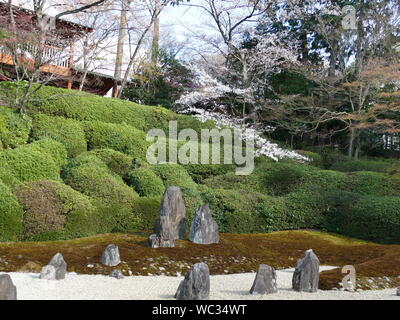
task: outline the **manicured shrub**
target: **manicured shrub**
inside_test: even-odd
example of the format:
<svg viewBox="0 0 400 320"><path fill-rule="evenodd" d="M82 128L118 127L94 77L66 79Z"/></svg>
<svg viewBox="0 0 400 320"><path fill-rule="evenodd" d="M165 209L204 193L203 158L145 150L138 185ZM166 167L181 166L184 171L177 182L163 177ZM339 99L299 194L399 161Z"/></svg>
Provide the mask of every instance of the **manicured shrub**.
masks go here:
<svg viewBox="0 0 400 320"><path fill-rule="evenodd" d="M324 167L323 163L323 159L321 155L317 153L309 151L298 150L297 152L302 155L303 155L309 159L311 160L307 163L309 164L318 167L322 168Z"/></svg>
<svg viewBox="0 0 400 320"><path fill-rule="evenodd" d="M20 203L24 206L25 212L23 223L24 228L23 237L25 239L45 241L43 240L69 239L84 236L94 235L97 231L98 219L95 214L95 209L89 198L65 185L54 181L41 180L41 181L32 182L18 186L14 191Z"/></svg>
<svg viewBox="0 0 400 320"><path fill-rule="evenodd" d="M154 227L155 223L159 217L160 213L160 209L161 197L143 197L135 199L132 205L132 211L135 216L141 217L141 224L138 230L147 230L152 232Z"/></svg>
<svg viewBox="0 0 400 320"><path fill-rule="evenodd" d="M83 129L81 123L72 119L68 119L61 117L52 117L42 114L36 114L33 118L32 138L36 140L46 138L50 138L63 144L67 151L69 157L72 158L87 150L87 146Z"/></svg>
<svg viewBox="0 0 400 320"><path fill-rule="evenodd" d="M24 182L33 181L43 179L56 180L60 180L60 165L65 155L66 158L66 151L62 145L52 140L42 140L32 144L21 146L16 149L7 150L0 153L0 162L2 165L3 171L7 175L15 178L7 180L3 178L3 182L10 183L10 186L14 186L17 181Z"/></svg>
<svg viewBox="0 0 400 320"><path fill-rule="evenodd" d="M136 192L133 189L126 185L120 177L114 174L114 176L107 167L85 164L84 165L73 167L66 172L64 178L65 183L69 185L74 189L86 195L100 200L108 204L115 203L119 203L125 206L129 206L133 199L138 196Z"/></svg>
<svg viewBox="0 0 400 320"><path fill-rule="evenodd" d="M228 233L247 233L260 232L262 228L256 208L258 203L262 200L262 195L257 193L245 193L233 190L215 189L208 188L208 192L204 193L203 194L204 201L210 204L210 208L212 209L214 217L218 224L221 232Z"/></svg>
<svg viewBox="0 0 400 320"><path fill-rule="evenodd" d="M312 166L290 163L278 163L270 165L269 169L266 169L265 187L269 190L270 194L281 196L305 187L319 187L328 190L341 188L345 180L345 174L329 170L320 170Z"/></svg>
<svg viewBox="0 0 400 320"><path fill-rule="evenodd" d="M258 192L263 193L268 192L264 186L263 172L256 171L252 173L254 174L241 176L234 173L236 172L230 172L223 175L214 176L204 180L203 183L211 188L217 188L235 190L244 190L247 192Z"/></svg>
<svg viewBox="0 0 400 320"><path fill-rule="evenodd" d="M133 163L133 158L123 153L110 149L96 149L85 154L90 155L94 155L105 163L110 170L117 174L121 176L125 176L132 169Z"/></svg>
<svg viewBox="0 0 400 320"><path fill-rule="evenodd" d="M146 159L146 155L148 144L146 141L146 133L128 125L119 125L95 121L85 123L85 131L88 143L88 147L90 150L97 149L107 149L105 148L116 150L140 159Z"/></svg>
<svg viewBox="0 0 400 320"><path fill-rule="evenodd" d="M332 232L339 233L356 238L383 243L400 243L400 213L399 209L400 203L400 197L396 197L384 196L380 197L376 196L364 196L354 193L340 191L331 194L326 197L329 202L328 219L326 225L327 230Z"/></svg>
<svg viewBox="0 0 400 320"><path fill-rule="evenodd" d="M346 172L371 171L372 172L384 172L386 168L390 166L390 164L386 161L377 161L371 160L361 159L359 160L353 160L341 161L333 163L331 167L331 170Z"/></svg>
<svg viewBox="0 0 400 320"><path fill-rule="evenodd" d="M0 241L16 241L20 236L22 232L22 228L23 210L16 198L12 193L10 189L4 184L0 181Z"/></svg>
<svg viewBox="0 0 400 320"><path fill-rule="evenodd" d="M11 109L3 107L0 107L0 151L11 148L15 148L28 142L30 132L32 123L31 119L27 116L23 117L21 114L17 113Z"/></svg>
<svg viewBox="0 0 400 320"><path fill-rule="evenodd" d="M231 171L234 171L235 167L236 166L230 165L226 165L220 164L222 165L212 164L189 164L184 166L185 169L196 183L202 183L208 178L225 174Z"/></svg>
<svg viewBox="0 0 400 320"><path fill-rule="evenodd" d="M156 175L151 169L145 168L138 168L130 171L127 176L126 180L130 186L132 186L140 196L145 197L151 197L164 195L163 194L165 190L165 187L161 178Z"/></svg>
<svg viewBox="0 0 400 320"><path fill-rule="evenodd" d="M42 153L45 153L52 157L52 158L60 168L66 164L68 160L67 159L67 152L64 146L60 143L54 140L46 138L46 139L39 140L32 143L26 146L26 147L31 149L32 150L37 150Z"/></svg>
<svg viewBox="0 0 400 320"><path fill-rule="evenodd" d="M196 184L184 168L183 166L176 164L171 164L168 163L164 164L159 164L152 166L153 171L160 177L163 182L165 187L176 186L180 187L182 191L185 195L191 196L195 196L199 195L198 189Z"/></svg>
<svg viewBox="0 0 400 320"><path fill-rule="evenodd" d="M361 194L382 196L389 195L397 196L400 192L400 178L387 175L382 173L374 172L365 172L361 171L359 172L349 173L346 178L346 182L343 189L347 191Z"/></svg>

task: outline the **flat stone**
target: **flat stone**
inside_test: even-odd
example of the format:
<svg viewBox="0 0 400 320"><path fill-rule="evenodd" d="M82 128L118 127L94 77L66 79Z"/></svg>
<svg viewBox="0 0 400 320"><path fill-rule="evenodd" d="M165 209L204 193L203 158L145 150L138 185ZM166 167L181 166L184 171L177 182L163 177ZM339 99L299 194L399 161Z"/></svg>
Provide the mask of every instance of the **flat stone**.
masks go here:
<svg viewBox="0 0 400 320"><path fill-rule="evenodd" d="M101 264L112 267L116 266L121 263L119 250L118 246L117 246L113 244L109 244L103 252L100 258L100 260Z"/></svg>
<svg viewBox="0 0 400 320"><path fill-rule="evenodd" d="M12 279L11 278L8 274L2 274L4 275L0 275L0 300L17 300L17 291L16 287L13 283Z"/></svg>
<svg viewBox="0 0 400 320"><path fill-rule="evenodd" d="M189 240L197 244L212 244L219 243L220 238L219 237L219 231L218 226L212 216L212 212L210 209L208 204L207 204L200 207L196 210L195 215L192 221L189 236Z"/></svg>
<svg viewBox="0 0 400 320"><path fill-rule="evenodd" d="M121 271L119 270L112 270L109 275L111 277L118 279L123 279L124 277Z"/></svg>
<svg viewBox="0 0 400 320"><path fill-rule="evenodd" d="M305 252L302 257L298 262L292 279L292 286L293 290L297 291L308 292L317 292L319 283L319 270L320 262L318 258L311 249Z"/></svg>
<svg viewBox="0 0 400 320"><path fill-rule="evenodd" d="M56 275L55 279L57 280L61 280L66 278L65 277L67 272L67 265L63 258L62 254L61 253L57 253L50 261L48 264L49 265L54 266L54 267L56 270Z"/></svg>
<svg viewBox="0 0 400 320"><path fill-rule="evenodd" d="M40 274L40 279L51 280L56 280L56 268L52 265L47 265L43 267Z"/></svg>
<svg viewBox="0 0 400 320"><path fill-rule="evenodd" d="M209 298L210 286L210 277L208 265L204 263L198 263L193 265L187 273L184 279L180 284L174 297L178 300L205 300Z"/></svg>
<svg viewBox="0 0 400 320"><path fill-rule="evenodd" d="M250 293L253 294L262 294L260 295L276 293L277 291L277 280L276 273L275 269L267 265L263 264L261 264L256 275L252 288L250 289Z"/></svg>

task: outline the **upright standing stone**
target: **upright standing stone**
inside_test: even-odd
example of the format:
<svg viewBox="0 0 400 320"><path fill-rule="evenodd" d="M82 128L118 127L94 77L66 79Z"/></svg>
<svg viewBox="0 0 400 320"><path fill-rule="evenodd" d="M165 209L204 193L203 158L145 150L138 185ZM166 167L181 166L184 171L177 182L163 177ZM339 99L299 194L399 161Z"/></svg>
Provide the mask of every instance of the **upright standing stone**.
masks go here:
<svg viewBox="0 0 400 320"><path fill-rule="evenodd" d="M185 276L184 280L181 282L175 295L176 300L205 300L209 298L210 286L210 277L208 265L204 263L198 263L193 265Z"/></svg>
<svg viewBox="0 0 400 320"><path fill-rule="evenodd" d="M302 257L298 262L292 279L292 286L293 290L297 291L310 292L318 292L319 276L319 270L320 262L318 258L311 249L305 252Z"/></svg>
<svg viewBox="0 0 400 320"><path fill-rule="evenodd" d="M40 279L51 280L56 280L56 269L54 266L50 265L47 265L43 267L40 274Z"/></svg>
<svg viewBox="0 0 400 320"><path fill-rule="evenodd" d="M400 287L398 287L397 290L397 296L400 296Z"/></svg>
<svg viewBox="0 0 400 320"><path fill-rule="evenodd" d="M165 192L161 203L160 216L154 227L154 235L151 235L149 239L149 245L154 248L159 247L174 247L175 243L175 240L182 238L183 239L185 224L186 210L181 191L179 187L169 187Z"/></svg>
<svg viewBox="0 0 400 320"><path fill-rule="evenodd" d="M16 287L13 283L11 277L7 274L2 274L4 275L0 275L0 300L17 300L17 291Z"/></svg>
<svg viewBox="0 0 400 320"><path fill-rule="evenodd" d="M116 266L121 263L119 250L118 246L117 246L113 244L109 244L103 252L100 258L100 262L104 265L112 267Z"/></svg>
<svg viewBox="0 0 400 320"><path fill-rule="evenodd" d="M250 291L251 294L269 294L276 293L277 291L277 279L275 269L267 265L263 264L262 263L259 267L257 274L252 287Z"/></svg>
<svg viewBox="0 0 400 320"><path fill-rule="evenodd" d="M212 212L210 209L208 204L202 206L197 209L191 225L190 231L189 240L197 244L210 244L219 243L219 232L217 223L214 220L212 216Z"/></svg>
<svg viewBox="0 0 400 320"><path fill-rule="evenodd" d="M43 267L40 275L40 279L55 280L60 280L65 279L65 278L67 271L67 265L63 258L62 254L58 253L54 256L53 256L49 263L44 267Z"/></svg>

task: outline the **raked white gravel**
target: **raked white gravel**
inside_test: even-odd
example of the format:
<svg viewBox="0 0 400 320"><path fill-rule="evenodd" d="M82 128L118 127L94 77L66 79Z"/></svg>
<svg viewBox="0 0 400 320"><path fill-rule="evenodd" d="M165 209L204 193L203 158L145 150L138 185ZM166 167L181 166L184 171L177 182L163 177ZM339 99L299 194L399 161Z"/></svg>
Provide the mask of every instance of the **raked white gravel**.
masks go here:
<svg viewBox="0 0 400 320"><path fill-rule="evenodd" d="M184 277L148 276L131 276L120 280L100 275L78 275L74 273L68 273L65 279L59 281L43 280L39 279L39 274L25 273L9 273L17 288L18 300L140 300L163 300L172 299L180 282ZM278 288L278 293L269 295L250 295L249 291L255 278L255 273L251 273L211 276L211 285L210 300L245 300L249 299L264 300L332 300L400 300L400 297L396 296L396 289L365 291L353 293L336 290L328 291L320 290L316 293L299 293L291 290L291 282L294 269L277 270ZM321 272L335 267L321 267Z"/></svg>

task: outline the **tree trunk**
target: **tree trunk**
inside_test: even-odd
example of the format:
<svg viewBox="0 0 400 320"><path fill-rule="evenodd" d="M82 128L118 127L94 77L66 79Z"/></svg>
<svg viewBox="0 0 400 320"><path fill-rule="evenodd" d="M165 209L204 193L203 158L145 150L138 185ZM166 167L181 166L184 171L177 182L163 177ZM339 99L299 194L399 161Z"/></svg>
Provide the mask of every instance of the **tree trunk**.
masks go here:
<svg viewBox="0 0 400 320"><path fill-rule="evenodd" d="M350 131L349 145L348 152L348 157L351 159L353 156L354 145L355 135L355 129L353 128L351 128Z"/></svg>
<svg viewBox="0 0 400 320"><path fill-rule="evenodd" d="M124 49L125 38L126 36L127 20L128 0L122 0L122 3L119 30L117 47L117 51L115 65L115 70L114 75L115 79L121 79L122 73L122 69ZM116 97L118 94L118 87L116 82L113 89L112 97Z"/></svg>
<svg viewBox="0 0 400 320"><path fill-rule="evenodd" d="M160 28L160 18L161 17L157 16L154 22L154 27L152 45L151 60L153 65L156 66L158 61L159 49ZM156 0L155 7L156 5L156 10L159 11L160 9L160 0Z"/></svg>

